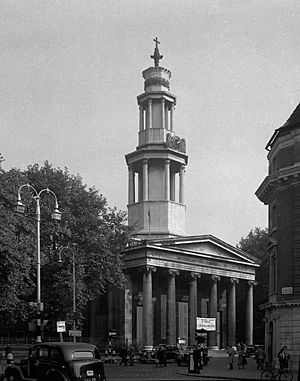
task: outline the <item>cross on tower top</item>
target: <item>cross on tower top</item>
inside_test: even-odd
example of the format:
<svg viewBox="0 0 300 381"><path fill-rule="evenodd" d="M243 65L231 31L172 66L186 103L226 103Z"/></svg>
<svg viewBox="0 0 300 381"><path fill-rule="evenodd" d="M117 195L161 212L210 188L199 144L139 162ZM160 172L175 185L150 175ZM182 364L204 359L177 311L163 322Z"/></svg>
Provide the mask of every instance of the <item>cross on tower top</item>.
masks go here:
<svg viewBox="0 0 300 381"><path fill-rule="evenodd" d="M159 60L163 58L163 56L159 54L158 44L160 44L160 41L159 43L157 36L156 38L152 40L155 42L155 46L154 55L151 55L151 57L154 61L155 67L159 67Z"/></svg>

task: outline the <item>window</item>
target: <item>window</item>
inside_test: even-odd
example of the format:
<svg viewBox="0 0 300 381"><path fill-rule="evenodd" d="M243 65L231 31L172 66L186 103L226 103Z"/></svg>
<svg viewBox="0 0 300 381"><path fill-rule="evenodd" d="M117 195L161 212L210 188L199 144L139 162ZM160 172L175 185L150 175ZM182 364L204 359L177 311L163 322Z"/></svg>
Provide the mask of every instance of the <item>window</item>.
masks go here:
<svg viewBox="0 0 300 381"><path fill-rule="evenodd" d="M48 360L48 348L44 347L40 347L38 352L39 354L39 360Z"/></svg>
<svg viewBox="0 0 300 381"><path fill-rule="evenodd" d="M54 362L59 362L63 359L62 358L61 354L57 348L51 348L50 351L50 360Z"/></svg>
<svg viewBox="0 0 300 381"><path fill-rule="evenodd" d="M94 358L94 353L91 351L77 351L73 352L73 358L76 359L83 359L83 358L85 359L90 358L88 359Z"/></svg>

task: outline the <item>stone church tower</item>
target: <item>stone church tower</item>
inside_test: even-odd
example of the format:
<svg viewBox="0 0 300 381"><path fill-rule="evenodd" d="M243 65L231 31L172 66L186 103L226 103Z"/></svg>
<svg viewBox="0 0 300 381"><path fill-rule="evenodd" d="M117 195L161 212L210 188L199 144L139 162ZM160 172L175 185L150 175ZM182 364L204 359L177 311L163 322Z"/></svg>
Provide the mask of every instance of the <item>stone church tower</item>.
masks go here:
<svg viewBox="0 0 300 381"><path fill-rule="evenodd" d="M134 344L137 348L156 346L158 343L192 345L199 340L205 341L210 348L225 348L228 344L235 345L238 307L245 326L243 340L252 345L253 337L253 287L255 283L255 270L259 265L255 259L233 246L211 235L201 235L189 236L185 235L184 173L188 161L185 140L176 135L174 129L174 110L177 98L170 92L171 71L158 65L162 57L159 52L157 39L155 38L154 65L143 71L144 85L144 92L136 98L139 108L138 144L136 150L125 156L128 169L128 222L133 230L133 243L122 252L127 283L124 290L111 286L106 294L101 296L91 304L89 324L89 336L97 338L98 342L106 343L109 330L115 330L116 334L113 345L120 343ZM239 287L246 292L243 306L236 306L236 294Z"/></svg>
<svg viewBox="0 0 300 381"><path fill-rule="evenodd" d="M267 145L269 166L269 173L256 192L257 198L269 207L269 244L268 248L269 260L269 300L265 307L265 340L269 359L273 359L283 345L287 345L290 354L299 354L300 342L300 211L300 106L299 104L290 117L284 125L276 130ZM292 360L296 358L292 356Z"/></svg>
<svg viewBox="0 0 300 381"><path fill-rule="evenodd" d="M159 66L159 61L162 57L159 52L157 39L155 39L156 45L153 57L155 65L143 71L144 85L144 92L136 98L139 108L139 128L138 145L135 151L125 156L128 167L128 224L134 228L133 235L141 238L170 237L185 234L185 215L186 207L184 203L184 174L187 161L185 140L175 135L174 127L174 112L177 98L170 92L170 85L171 71Z"/></svg>

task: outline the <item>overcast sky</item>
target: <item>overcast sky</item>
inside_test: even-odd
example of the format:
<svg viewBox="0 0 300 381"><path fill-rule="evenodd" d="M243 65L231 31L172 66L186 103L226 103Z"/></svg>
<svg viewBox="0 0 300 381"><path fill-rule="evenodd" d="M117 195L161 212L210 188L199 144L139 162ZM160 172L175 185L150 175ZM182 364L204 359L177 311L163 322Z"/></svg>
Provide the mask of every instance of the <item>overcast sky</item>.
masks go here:
<svg viewBox="0 0 300 381"><path fill-rule="evenodd" d="M265 146L275 129L283 125L298 104L300 96L300 58L299 54L300 2L285 0L223 0L169 0L56 0L0 0L1 56L0 74L1 82L0 108L1 116L0 151L6 160L3 168L7 170L13 167L25 169L27 165L47 161L58 167L68 167L71 173L80 174L89 187L95 186L107 198L109 205L127 211L127 168L124 155L135 150L137 144L139 115L136 96L143 92L142 71L154 64L150 57L154 49L153 38L157 36L161 42L160 49L163 59L159 64L172 71L171 92L177 96L175 116L175 133L187 141L188 164L186 178L187 234L211 234L234 245L253 228L267 226L267 207L258 201L254 193L267 174L267 153Z"/></svg>

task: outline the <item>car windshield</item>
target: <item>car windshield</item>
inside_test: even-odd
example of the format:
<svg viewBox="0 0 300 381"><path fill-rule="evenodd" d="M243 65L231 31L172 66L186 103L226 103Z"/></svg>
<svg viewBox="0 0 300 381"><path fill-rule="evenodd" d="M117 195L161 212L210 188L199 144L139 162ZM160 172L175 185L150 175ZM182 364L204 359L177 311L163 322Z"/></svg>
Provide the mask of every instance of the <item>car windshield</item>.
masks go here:
<svg viewBox="0 0 300 381"><path fill-rule="evenodd" d="M73 354L73 358L76 359L93 359L94 357L94 352L92 351L74 351Z"/></svg>

